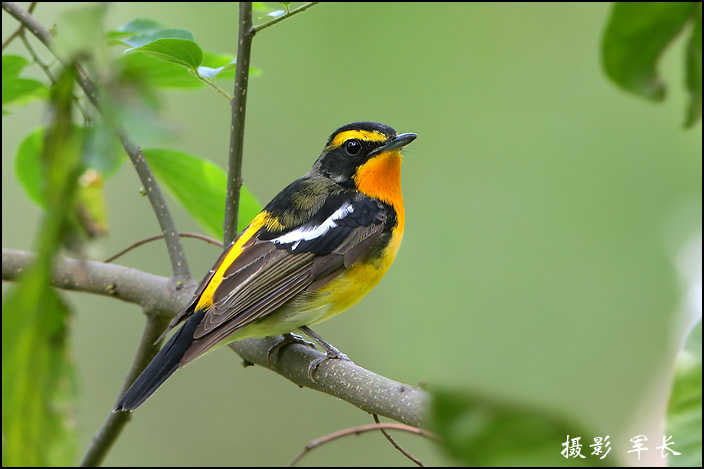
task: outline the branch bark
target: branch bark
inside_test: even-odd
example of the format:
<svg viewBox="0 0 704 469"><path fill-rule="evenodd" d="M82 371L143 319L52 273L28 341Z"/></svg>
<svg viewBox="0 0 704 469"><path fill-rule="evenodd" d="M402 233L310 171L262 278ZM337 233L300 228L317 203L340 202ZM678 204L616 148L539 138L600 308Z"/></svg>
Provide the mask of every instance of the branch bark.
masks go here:
<svg viewBox="0 0 704 469"><path fill-rule="evenodd" d="M282 348L278 354L279 359L269 365L267 354L268 348L276 342L275 338L242 340L229 345L245 360L270 369L297 384L340 398L365 411L378 414L412 426L422 426L425 421L429 396L419 388L381 376L349 361L329 360L320 365L315 375L316 382L308 380L307 369L311 361L325 355L306 346L295 344ZM82 291L116 298L138 304L148 311L157 311L166 318L181 310L189 300L194 289L188 287L175 292L168 279L125 267L93 261L84 261L61 257L57 259L51 284L59 288ZM2 270L3 280L15 280L20 272L33 262L34 255L23 251L2 249Z"/></svg>
<svg viewBox="0 0 704 469"><path fill-rule="evenodd" d="M167 325L169 320L165 317L147 312L146 325L137 352L120 394L123 394L126 390L157 353L161 346L161 342L155 343ZM128 412L118 412L109 414L101 428L94 436L88 449L81 462L81 466L96 466L100 465L125 425L130 421L132 413Z"/></svg>
<svg viewBox="0 0 704 469"><path fill-rule="evenodd" d="M190 273L183 249L179 239L178 234L162 193L142 153L141 148L134 143L122 129L117 129L118 136L125 150L129 156L147 193L148 197L164 235L174 275L177 280L184 281L190 279ZM53 47L53 39L49 31L28 12L12 2L3 2L2 7L45 45L48 50L63 64L63 58L58 56ZM83 68L77 65L77 80L86 95L96 109L101 110L96 88Z"/></svg>
<svg viewBox="0 0 704 469"><path fill-rule="evenodd" d="M228 246L236 236L240 195L240 189L242 185L242 156L247 97L248 81L253 34L251 30L252 24L252 2L239 2L239 8L237 58L233 97L230 103L231 107L231 117L230 140L228 164L228 172L224 227L224 246Z"/></svg>

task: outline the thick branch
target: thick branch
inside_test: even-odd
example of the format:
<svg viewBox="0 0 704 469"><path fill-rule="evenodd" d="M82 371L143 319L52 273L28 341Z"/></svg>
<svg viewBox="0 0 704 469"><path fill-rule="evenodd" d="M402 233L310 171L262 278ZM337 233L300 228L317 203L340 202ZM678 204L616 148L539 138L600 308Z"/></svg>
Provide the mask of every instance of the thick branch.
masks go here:
<svg viewBox="0 0 704 469"><path fill-rule="evenodd" d="M167 326L169 320L156 314L147 314L147 322L134 360L126 379L120 395L124 393L129 386L149 363L159 350L161 343L155 344L155 342ZM109 414L102 426L93 438L90 446L81 462L81 466L96 466L100 465L124 427L131 418L131 412L117 412Z"/></svg>
<svg viewBox="0 0 704 469"><path fill-rule="evenodd" d="M237 234L237 225L240 195L240 189L242 185L242 177L241 173L244 132L251 50L251 46L253 35L250 31L252 26L252 7L251 2L239 2L238 38L236 70L233 97L231 101L231 118L230 141L228 164L228 176L224 226L224 245L228 246Z"/></svg>
<svg viewBox="0 0 704 469"><path fill-rule="evenodd" d="M429 396L421 389L383 377L348 361L330 360L322 363L315 374L316 382L308 380L307 371L309 362L324 355L306 346L295 344L284 347L278 354L279 359L270 365L267 358L267 351L274 342L274 338L243 340L230 345L244 360L269 368L301 386L306 386L342 399L368 412L378 414L414 426L423 426ZM57 287L111 296L139 304L145 309L168 312L169 317L182 309L193 291L189 286L176 293L169 287L168 279L124 267L98 262L58 258L52 278L52 284ZM2 249L2 268L3 280L15 280L20 271L32 262L34 256L22 251Z"/></svg>
<svg viewBox="0 0 704 469"><path fill-rule="evenodd" d="M118 136L124 148L131 160L147 193L148 197L164 235L174 275L178 279L190 279L190 274L185 256L174 223L160 189L139 147L133 142L129 138L122 129L117 129ZM38 38L57 59L63 63L62 57L59 57L53 47L53 40L49 31L30 14L14 3L10 2L3 2L2 7ZM77 80L88 98L95 107L100 111L97 89L83 69L77 65Z"/></svg>

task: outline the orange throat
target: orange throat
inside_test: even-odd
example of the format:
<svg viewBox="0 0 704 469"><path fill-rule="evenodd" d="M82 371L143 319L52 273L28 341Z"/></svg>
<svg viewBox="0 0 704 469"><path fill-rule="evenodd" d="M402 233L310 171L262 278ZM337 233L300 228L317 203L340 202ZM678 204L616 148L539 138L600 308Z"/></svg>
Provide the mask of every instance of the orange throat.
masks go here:
<svg viewBox="0 0 704 469"><path fill-rule="evenodd" d="M401 186L401 166L402 158L399 151L388 151L380 154L372 158L357 169L354 179L358 190L366 195L383 201L391 205L396 212L397 225L394 229L394 236L399 238L403 234L405 218L405 214Z"/></svg>

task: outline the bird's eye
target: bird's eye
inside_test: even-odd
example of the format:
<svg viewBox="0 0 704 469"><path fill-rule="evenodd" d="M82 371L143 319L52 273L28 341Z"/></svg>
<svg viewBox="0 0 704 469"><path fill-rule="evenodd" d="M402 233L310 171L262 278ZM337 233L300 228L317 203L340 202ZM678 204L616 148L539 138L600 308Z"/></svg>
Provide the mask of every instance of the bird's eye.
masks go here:
<svg viewBox="0 0 704 469"><path fill-rule="evenodd" d="M352 140L348 140L345 144L345 148L347 153L352 156L359 154L362 148L362 145L360 141L356 139L350 139Z"/></svg>

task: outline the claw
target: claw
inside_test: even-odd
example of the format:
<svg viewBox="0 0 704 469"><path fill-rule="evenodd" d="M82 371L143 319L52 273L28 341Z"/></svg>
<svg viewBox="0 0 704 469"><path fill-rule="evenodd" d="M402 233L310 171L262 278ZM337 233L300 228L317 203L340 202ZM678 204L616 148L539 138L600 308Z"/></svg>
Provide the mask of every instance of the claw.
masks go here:
<svg viewBox="0 0 704 469"><path fill-rule="evenodd" d="M307 372L308 377L311 381L316 382L313 374L322 363L328 360L333 360L337 359L339 360L352 361L347 355L337 350L334 351L328 351L324 357L319 357L315 359L309 364Z"/></svg>
<svg viewBox="0 0 704 469"><path fill-rule="evenodd" d="M289 333L281 335L281 339L271 346L267 351L267 360L271 368L273 366L272 357L274 353L278 353L281 348L291 344L296 343L308 346L315 349L315 344L304 339L300 336L295 334Z"/></svg>

